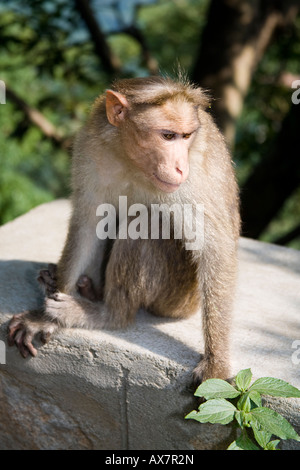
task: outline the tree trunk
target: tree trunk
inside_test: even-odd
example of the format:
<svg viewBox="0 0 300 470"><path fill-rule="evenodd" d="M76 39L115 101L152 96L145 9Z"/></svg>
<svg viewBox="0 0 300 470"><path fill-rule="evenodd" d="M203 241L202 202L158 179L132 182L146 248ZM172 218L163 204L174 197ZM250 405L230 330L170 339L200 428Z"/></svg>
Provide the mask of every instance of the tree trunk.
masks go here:
<svg viewBox="0 0 300 470"><path fill-rule="evenodd" d="M194 66L192 77L193 81L210 90L215 100L212 107L214 115L218 124L222 130L228 143L232 148L235 136L236 121L242 110L244 100L250 86L254 71L271 41L277 28L283 27L293 21L299 10L299 1L267 0L211 0L206 26L202 34L200 51Z"/></svg>
<svg viewBox="0 0 300 470"><path fill-rule="evenodd" d="M248 237L257 238L264 230L281 208L288 197L296 190L300 183L299 127L300 117L300 105L292 104L290 111L283 122L281 130L274 142L269 155L261 160L254 170L242 189L241 195L243 228L243 234Z"/></svg>
<svg viewBox="0 0 300 470"><path fill-rule="evenodd" d="M101 30L92 10L89 0L75 0L75 5L86 25L92 39L95 51L98 57L99 57L104 68L109 74L113 74L119 71L120 65L118 58L114 56L110 49L105 37Z"/></svg>

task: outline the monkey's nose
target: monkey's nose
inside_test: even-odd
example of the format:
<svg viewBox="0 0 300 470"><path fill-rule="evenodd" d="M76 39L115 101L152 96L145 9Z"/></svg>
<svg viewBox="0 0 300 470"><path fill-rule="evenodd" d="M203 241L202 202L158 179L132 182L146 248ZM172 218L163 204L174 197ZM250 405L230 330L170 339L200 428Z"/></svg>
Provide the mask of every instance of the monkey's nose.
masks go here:
<svg viewBox="0 0 300 470"><path fill-rule="evenodd" d="M182 183L187 179L189 172L189 167L187 164L186 166L182 165L176 165L175 168L175 172L173 173L176 179L177 181L178 179L178 183Z"/></svg>

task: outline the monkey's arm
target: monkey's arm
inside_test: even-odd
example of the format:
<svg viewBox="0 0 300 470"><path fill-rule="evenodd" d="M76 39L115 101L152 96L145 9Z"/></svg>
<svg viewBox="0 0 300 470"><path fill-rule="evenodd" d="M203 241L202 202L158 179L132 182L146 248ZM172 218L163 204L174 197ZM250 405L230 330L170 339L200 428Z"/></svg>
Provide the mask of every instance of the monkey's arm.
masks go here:
<svg viewBox="0 0 300 470"><path fill-rule="evenodd" d="M79 215L75 208L70 222L67 240L60 260L57 267L49 264L48 269L41 271L38 279L45 292L45 306L37 311L26 312L13 316L8 329L8 341L9 345L15 344L25 358L29 353L34 356L38 353L32 343L34 337L39 333L43 342L47 342L52 334L62 326L67 326L64 316L60 321L57 317L58 309L52 311L56 314L51 315L47 310L47 302L60 303L54 300L60 293L62 299L69 299L68 315L73 322L77 326L84 325L83 321L78 321L78 311L82 312L85 307L91 312L91 318L95 316L96 311L99 312L99 302L94 304L86 299L81 299L88 303L79 309L73 296L80 298L78 292L92 300L96 300L102 297L101 266L103 259L106 244L106 240L99 240L96 235L96 211L82 211L79 220ZM88 274L88 278L93 281L91 285L80 285L83 279L82 273ZM104 325L99 315L99 327ZM89 327L89 322L87 317L84 326ZM66 306L67 302L60 302L61 306ZM60 315L64 313L60 307Z"/></svg>
<svg viewBox="0 0 300 470"><path fill-rule="evenodd" d="M102 298L103 283L101 266L104 258L107 245L107 240L100 240L96 234L96 227L97 223L96 216L96 208L85 211L75 208L71 219L67 238L63 252L57 267L57 286L58 290L67 294L74 295L79 290L78 281L83 273L87 275L93 282L95 288L96 298Z"/></svg>
<svg viewBox="0 0 300 470"><path fill-rule="evenodd" d="M193 373L195 383L199 383L209 378L216 377L224 379L230 378L230 353L229 346L230 342L231 314L234 295L236 275L236 243L231 240L227 240L227 248L223 237L222 250L208 250L203 257L200 267L200 281L202 289L202 318L205 347L204 356L195 369Z"/></svg>

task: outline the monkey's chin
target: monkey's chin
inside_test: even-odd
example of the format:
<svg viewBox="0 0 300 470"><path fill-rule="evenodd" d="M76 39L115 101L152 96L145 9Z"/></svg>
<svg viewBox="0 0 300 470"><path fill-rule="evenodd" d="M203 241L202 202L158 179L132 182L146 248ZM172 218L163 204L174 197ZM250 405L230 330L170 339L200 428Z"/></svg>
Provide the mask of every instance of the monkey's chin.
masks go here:
<svg viewBox="0 0 300 470"><path fill-rule="evenodd" d="M170 193L174 192L179 189L180 185L181 184L176 184L167 182L162 180L155 174L153 175L154 177L153 182L157 188L165 192Z"/></svg>

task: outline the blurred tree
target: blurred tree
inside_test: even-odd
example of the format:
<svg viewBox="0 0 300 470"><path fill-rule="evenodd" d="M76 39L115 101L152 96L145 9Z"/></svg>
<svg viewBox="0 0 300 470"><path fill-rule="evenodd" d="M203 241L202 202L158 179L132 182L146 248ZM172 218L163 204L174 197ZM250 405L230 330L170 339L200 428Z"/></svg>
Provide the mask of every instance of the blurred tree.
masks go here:
<svg viewBox="0 0 300 470"><path fill-rule="evenodd" d="M110 49L105 36L102 32L99 23L95 17L94 12L90 4L89 0L75 0L76 7L85 23L90 34L91 39L96 53L99 57L103 66L108 73L111 74L118 72L120 68L120 63L117 57L113 53Z"/></svg>
<svg viewBox="0 0 300 470"><path fill-rule="evenodd" d="M248 93L252 80L253 74L271 42L280 34L283 29L289 27L296 17L300 7L299 0L211 0L206 23L200 42L201 46L192 73L193 80L202 86L210 89L215 100L214 107L214 113L218 123L223 131L229 145L233 146L235 137L236 122L242 111L245 98Z"/></svg>
<svg viewBox="0 0 300 470"><path fill-rule="evenodd" d="M130 76L142 76L159 71L172 74L179 64L184 70L190 70L193 81L210 89L214 98L212 111L233 150L241 191L244 234L300 248L299 224L300 206L300 186L298 161L296 157L296 122L299 112L291 102L291 82L299 78L300 36L299 0L71 0L7 0L0 5L0 77L7 85L7 104L0 106L1 131L0 136L0 223L6 222L37 204L54 198L68 195L69 150L72 137L84 120L90 105L96 96L104 90L115 77Z"/></svg>
<svg viewBox="0 0 300 470"><path fill-rule="evenodd" d="M243 228L246 235L256 239L276 215L284 203L300 185L300 163L298 143L299 138L300 106L292 104L289 112L285 118L280 131L276 137L268 155L258 163L244 185L242 195L242 212ZM281 244L287 237L287 242L300 234L298 234L299 229L294 229L288 236L282 237Z"/></svg>
<svg viewBox="0 0 300 470"><path fill-rule="evenodd" d="M279 65L277 70L273 68L272 79L268 82L269 94L275 94L280 99L284 94L281 88L286 85L291 89L291 74L285 69L293 44L299 44L299 26L296 31L295 23L300 7L300 2L296 0L254 0L211 0L206 23L200 42L200 48L192 72L194 81L210 89L214 98L213 105L213 113L227 140L232 149L237 146L235 155L241 152L241 145L236 140L237 124L252 88L256 87L257 95L266 100L266 92L261 93L262 79L257 87L256 76L262 78L261 71L257 71L269 48L277 41L277 57L271 62ZM299 161L296 150L297 122L299 118L299 110L291 101L290 97L286 93L285 102L282 109L278 109L276 118L268 119L269 123L277 122L277 132L270 132L265 146L260 146L258 160L251 163L249 149L253 148L253 142L248 141L239 158L252 167L248 171L249 176L243 180L241 195L243 228L244 235L256 238L262 235L300 184ZM290 241L299 235L297 229L293 228L288 235L279 237L279 242ZM261 118L252 114L252 121L248 119L247 123L256 127L255 131L261 131L257 125ZM265 81L271 78L269 72L265 71L263 75ZM260 110L266 109L266 104L261 101L258 105ZM267 111L270 115L274 98L270 98L270 105ZM284 119L286 112L288 116Z"/></svg>

